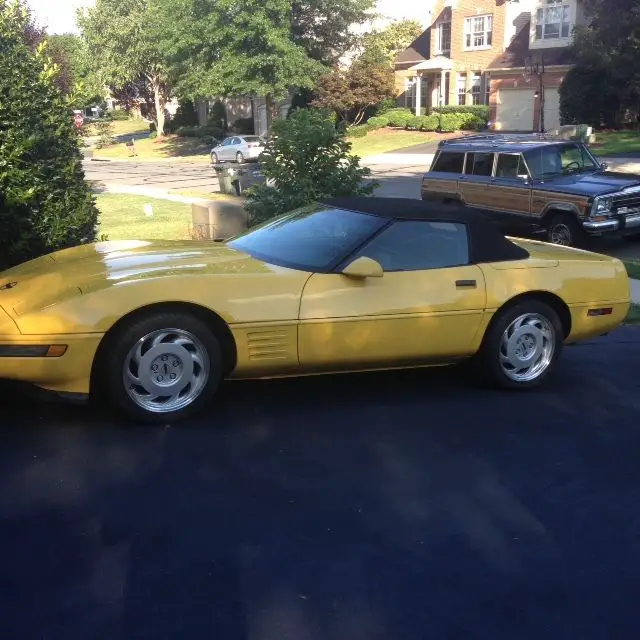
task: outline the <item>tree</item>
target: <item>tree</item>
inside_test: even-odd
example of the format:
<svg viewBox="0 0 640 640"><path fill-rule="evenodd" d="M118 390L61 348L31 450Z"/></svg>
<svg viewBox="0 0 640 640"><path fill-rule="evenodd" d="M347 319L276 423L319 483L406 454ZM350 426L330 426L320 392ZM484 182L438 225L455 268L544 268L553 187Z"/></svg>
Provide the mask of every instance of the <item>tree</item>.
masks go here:
<svg viewBox="0 0 640 640"><path fill-rule="evenodd" d="M344 134L335 127L334 117L329 112L313 109L300 109L293 112L288 119L277 120L273 124L273 135L265 147L262 170L267 179L273 180L274 186L264 184L253 187L248 191L246 207L254 224L326 197L358 195L370 195L376 187L375 183L363 184L363 180L371 174L370 168L360 166L358 157L350 155L351 144L345 139Z"/></svg>
<svg viewBox="0 0 640 640"><path fill-rule="evenodd" d="M164 134L166 105L171 93L171 76L167 53L163 48L164 33L172 30L172 22L168 22L166 13L155 11L152 0L96 0L95 6L79 13L78 21L85 43L92 52L93 67L104 84L118 90L132 84L147 83L154 100L154 119L159 137Z"/></svg>
<svg viewBox="0 0 640 640"><path fill-rule="evenodd" d="M90 69L89 60L90 56L85 43L78 35L73 34L47 35L47 53L60 69L55 79L56 86L66 95L73 95L76 102L80 107L88 104L102 102L104 98L104 89Z"/></svg>
<svg viewBox="0 0 640 640"><path fill-rule="evenodd" d="M316 98L311 104L316 107L332 110L339 114L343 121L352 122L357 125L362 121L368 109L378 104L384 99L393 97L395 93L394 74L392 68L386 63L364 58L357 60L346 70L335 67L333 71L321 77L316 88Z"/></svg>
<svg viewBox="0 0 640 640"><path fill-rule="evenodd" d="M33 53L24 37L29 17L22 0L4 4L0 13L0 59L3 63L0 78L0 205L0 270L46 253L96 239L97 214L92 192L84 180L81 155L69 105L54 84L56 67L46 55L46 45L41 42Z"/></svg>
<svg viewBox="0 0 640 640"><path fill-rule="evenodd" d="M601 114L598 78L603 78L608 93L613 92L618 109L615 120L636 121L640 113L640 2L636 0L616 0L615 12L611 10L611 3L606 0L582 0L587 24L575 29L573 49L577 58L576 71L571 75L575 78L579 73L589 87L579 87L574 82L573 89L570 82L562 89L565 117L574 120L580 115L584 118L587 109L589 122L598 120ZM587 104L581 104L579 99L571 99L567 92L580 89L583 95L594 95L597 99ZM589 72L594 70L598 72L589 76ZM572 104L578 111L572 110Z"/></svg>
<svg viewBox="0 0 640 640"><path fill-rule="evenodd" d="M425 30L417 20L404 19L393 22L384 29L372 31L363 35L360 45L361 50L360 59L366 59L374 62L392 65L397 55L405 49L421 35Z"/></svg>
<svg viewBox="0 0 640 640"><path fill-rule="evenodd" d="M357 43L358 37L353 31L352 27L366 22L373 17L372 11L376 4L375 0L294 0L291 4L291 20L293 41L304 48L310 57L329 66L334 64Z"/></svg>
<svg viewBox="0 0 640 640"><path fill-rule="evenodd" d="M285 98L293 87L311 88L322 70L321 64L310 58L304 48L293 41L291 27L291 0L200 0L157 0L159 13L172 15L174 28L167 30L165 50L170 52L174 73L180 77L179 90L187 97L193 99L214 96L250 95L266 97L268 125L273 115L276 101Z"/></svg>
<svg viewBox="0 0 640 640"><path fill-rule="evenodd" d="M46 32L45 28L36 23L31 8L27 5L22 5L23 18L21 19L22 39L32 51L35 51L39 44L44 40ZM10 0L0 0L0 13L11 12L14 3Z"/></svg>

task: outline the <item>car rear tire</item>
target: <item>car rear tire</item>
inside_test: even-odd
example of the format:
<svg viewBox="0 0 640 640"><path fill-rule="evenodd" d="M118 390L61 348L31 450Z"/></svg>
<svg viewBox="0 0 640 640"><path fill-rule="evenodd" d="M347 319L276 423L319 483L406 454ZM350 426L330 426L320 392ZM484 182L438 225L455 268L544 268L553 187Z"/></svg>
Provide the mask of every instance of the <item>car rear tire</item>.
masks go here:
<svg viewBox="0 0 640 640"><path fill-rule="evenodd" d="M586 239L586 235L576 220L572 215L561 213L554 216L550 221L547 228L547 241L561 246L576 247L580 247L584 246Z"/></svg>
<svg viewBox="0 0 640 640"><path fill-rule="evenodd" d="M196 317L182 312L163 312L133 321L119 329L110 341L99 365L103 397L134 422L169 423L186 418L200 411L211 401L223 378L223 370L220 344L212 330Z"/></svg>
<svg viewBox="0 0 640 640"><path fill-rule="evenodd" d="M244 163L244 157L242 153L240 152L239 151L236 155L236 160L238 164L240 164Z"/></svg>
<svg viewBox="0 0 640 640"><path fill-rule="evenodd" d="M523 390L539 386L551 374L562 351L564 339L563 327L558 315L552 307L542 301L528 300L509 307L499 312L487 330L480 350L476 357L476 364L488 378L492 385L507 389Z"/></svg>
<svg viewBox="0 0 640 640"><path fill-rule="evenodd" d="M211 152L211 160L212 164L216 165L219 164L219 159L216 153L215 152Z"/></svg>

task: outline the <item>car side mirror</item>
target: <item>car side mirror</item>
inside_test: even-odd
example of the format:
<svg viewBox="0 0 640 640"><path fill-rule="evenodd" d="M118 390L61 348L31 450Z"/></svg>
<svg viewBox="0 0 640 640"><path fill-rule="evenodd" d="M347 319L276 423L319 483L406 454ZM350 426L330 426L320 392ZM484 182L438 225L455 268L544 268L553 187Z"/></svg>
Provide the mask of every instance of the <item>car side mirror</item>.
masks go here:
<svg viewBox="0 0 640 640"><path fill-rule="evenodd" d="M362 256L350 263L342 270L342 274L350 277L363 279L373 277L378 278L383 276L383 270L380 264L376 261L368 257Z"/></svg>
<svg viewBox="0 0 640 640"><path fill-rule="evenodd" d="M600 165L601 169L606 171L609 167L609 164L606 162L601 162Z"/></svg>

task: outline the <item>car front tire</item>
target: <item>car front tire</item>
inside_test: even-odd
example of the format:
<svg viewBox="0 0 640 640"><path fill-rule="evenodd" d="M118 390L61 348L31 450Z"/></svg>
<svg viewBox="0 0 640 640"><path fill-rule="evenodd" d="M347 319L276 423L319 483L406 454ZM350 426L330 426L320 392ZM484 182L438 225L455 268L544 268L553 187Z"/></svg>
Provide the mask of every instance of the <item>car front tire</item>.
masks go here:
<svg viewBox="0 0 640 640"><path fill-rule="evenodd" d="M554 369L563 347L564 335L562 324L556 311L543 301L531 300L519 303L500 311L487 330L480 350L476 357L478 367L494 386L507 389L523 389L535 388L544 382Z"/></svg>
<svg viewBox="0 0 640 640"><path fill-rule="evenodd" d="M574 217L568 214L556 214L550 221L547 230L547 242L561 246L576 247L581 247L585 244L586 234Z"/></svg>
<svg viewBox="0 0 640 640"><path fill-rule="evenodd" d="M102 359L98 364L103 387L101 395L113 406L133 421L165 424L184 419L201 411L211 401L223 378L223 370L220 344L212 330L198 318L181 312L167 312L148 316L125 325L112 337Z"/></svg>

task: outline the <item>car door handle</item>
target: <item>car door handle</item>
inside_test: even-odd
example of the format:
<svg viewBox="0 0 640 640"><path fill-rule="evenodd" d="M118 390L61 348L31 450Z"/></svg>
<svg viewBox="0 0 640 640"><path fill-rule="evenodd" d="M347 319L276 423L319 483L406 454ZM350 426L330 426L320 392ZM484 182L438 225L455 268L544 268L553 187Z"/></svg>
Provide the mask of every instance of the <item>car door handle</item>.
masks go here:
<svg viewBox="0 0 640 640"><path fill-rule="evenodd" d="M477 284L476 280L457 280L455 284L457 289L458 288L476 288Z"/></svg>

